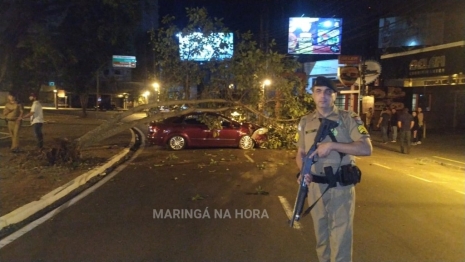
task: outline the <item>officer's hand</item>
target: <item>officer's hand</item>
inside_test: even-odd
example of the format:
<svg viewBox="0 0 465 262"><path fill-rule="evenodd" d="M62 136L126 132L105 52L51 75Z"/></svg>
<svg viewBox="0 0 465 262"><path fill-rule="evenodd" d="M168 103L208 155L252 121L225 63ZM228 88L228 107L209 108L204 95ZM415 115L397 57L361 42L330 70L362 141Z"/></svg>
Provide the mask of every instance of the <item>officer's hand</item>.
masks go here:
<svg viewBox="0 0 465 262"><path fill-rule="evenodd" d="M317 149L308 157L310 158L314 157L316 155L319 157L325 157L329 155L332 150L332 142L326 142L324 143L318 143L317 145Z"/></svg>
<svg viewBox="0 0 465 262"><path fill-rule="evenodd" d="M305 174L304 177L306 185L309 186L312 181L312 176L308 174ZM298 184L300 185L301 181L301 177L303 176L299 176L297 180Z"/></svg>

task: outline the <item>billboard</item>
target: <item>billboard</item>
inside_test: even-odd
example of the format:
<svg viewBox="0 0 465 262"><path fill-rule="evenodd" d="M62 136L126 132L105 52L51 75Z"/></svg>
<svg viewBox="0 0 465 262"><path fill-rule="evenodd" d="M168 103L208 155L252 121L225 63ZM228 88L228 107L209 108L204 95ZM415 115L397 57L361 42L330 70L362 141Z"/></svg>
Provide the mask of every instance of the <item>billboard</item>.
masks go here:
<svg viewBox="0 0 465 262"><path fill-rule="evenodd" d="M213 33L205 37L202 32L195 32L190 34L186 35L179 33L176 35L179 40L179 51L181 60L198 61L208 61L213 59L218 60L222 60L231 58L233 54L233 33Z"/></svg>
<svg viewBox="0 0 465 262"><path fill-rule="evenodd" d="M134 56L127 56L117 55L113 55L112 59L112 63L113 67L132 68L136 68L136 57Z"/></svg>
<svg viewBox="0 0 465 262"><path fill-rule="evenodd" d="M299 17L291 17L289 20L288 54L340 54L341 52L342 18L321 18Z"/></svg>

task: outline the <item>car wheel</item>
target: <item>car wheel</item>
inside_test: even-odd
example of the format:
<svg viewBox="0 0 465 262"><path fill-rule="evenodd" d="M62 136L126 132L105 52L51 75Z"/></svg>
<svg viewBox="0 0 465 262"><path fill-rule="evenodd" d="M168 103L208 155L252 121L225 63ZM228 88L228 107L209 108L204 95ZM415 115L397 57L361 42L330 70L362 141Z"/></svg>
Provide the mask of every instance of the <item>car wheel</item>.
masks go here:
<svg viewBox="0 0 465 262"><path fill-rule="evenodd" d="M169 144L168 144L170 149L175 150L180 150L186 147L186 141L184 137L180 136L174 136L169 139Z"/></svg>
<svg viewBox="0 0 465 262"><path fill-rule="evenodd" d="M239 148L244 149L250 149L254 147L254 143L253 139L249 136L248 135L241 137L239 141Z"/></svg>

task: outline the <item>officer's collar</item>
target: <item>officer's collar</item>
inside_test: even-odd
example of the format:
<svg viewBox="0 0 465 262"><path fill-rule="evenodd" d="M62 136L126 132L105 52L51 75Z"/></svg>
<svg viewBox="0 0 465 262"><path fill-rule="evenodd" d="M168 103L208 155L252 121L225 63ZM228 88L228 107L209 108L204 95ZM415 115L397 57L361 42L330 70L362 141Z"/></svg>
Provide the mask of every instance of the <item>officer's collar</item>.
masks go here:
<svg viewBox="0 0 465 262"><path fill-rule="evenodd" d="M337 120L339 113L339 109L335 106L333 106L333 110L332 111L328 116L324 117L324 116L320 114L318 110L315 110L314 115L313 113L313 118L323 118L332 119L336 118Z"/></svg>

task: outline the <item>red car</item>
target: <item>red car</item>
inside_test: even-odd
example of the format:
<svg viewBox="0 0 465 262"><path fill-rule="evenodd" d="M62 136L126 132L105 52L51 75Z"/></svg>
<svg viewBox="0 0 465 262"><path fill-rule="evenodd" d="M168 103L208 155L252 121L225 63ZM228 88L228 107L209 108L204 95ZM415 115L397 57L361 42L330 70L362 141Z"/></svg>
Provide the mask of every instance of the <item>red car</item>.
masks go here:
<svg viewBox="0 0 465 262"><path fill-rule="evenodd" d="M238 147L242 149L250 149L256 146L260 146L267 138L267 129L250 123L240 123L230 119L224 115L213 113L205 113L197 112L186 115L168 118L160 122L153 122L149 125L147 138L150 144L161 146L167 146L173 150L180 150L187 147ZM214 129L212 130L204 123L206 119L209 122L221 123L221 129Z"/></svg>

